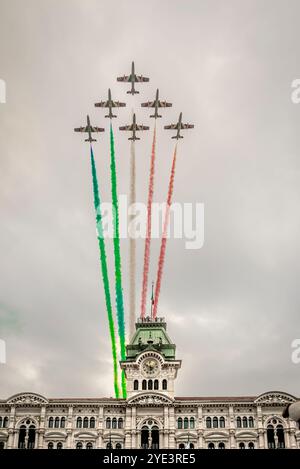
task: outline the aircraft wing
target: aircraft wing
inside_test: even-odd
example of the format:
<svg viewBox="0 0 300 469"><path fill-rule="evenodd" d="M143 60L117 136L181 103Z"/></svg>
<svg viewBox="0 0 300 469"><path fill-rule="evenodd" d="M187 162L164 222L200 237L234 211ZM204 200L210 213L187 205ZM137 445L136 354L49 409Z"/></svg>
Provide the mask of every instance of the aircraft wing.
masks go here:
<svg viewBox="0 0 300 469"><path fill-rule="evenodd" d="M101 108L105 107L109 107L109 102L107 101L102 101L98 103L95 103L95 107L103 107Z"/></svg>
<svg viewBox="0 0 300 469"><path fill-rule="evenodd" d="M133 125L128 125L124 126L121 126L120 125L119 130L127 131L129 131L133 130Z"/></svg>
<svg viewBox="0 0 300 469"><path fill-rule="evenodd" d="M130 76L125 76L125 75L121 77L117 77L117 81L122 82L129 82L130 80Z"/></svg>
<svg viewBox="0 0 300 469"><path fill-rule="evenodd" d="M91 127L91 132L104 132L105 129L103 128L92 126Z"/></svg>
<svg viewBox="0 0 300 469"><path fill-rule="evenodd" d="M154 108L155 106L155 101L147 101L149 102L142 103L141 106L143 107Z"/></svg>
<svg viewBox="0 0 300 469"><path fill-rule="evenodd" d="M194 125L188 124L183 124L182 122L181 127L181 129L187 129L194 128Z"/></svg>
<svg viewBox="0 0 300 469"><path fill-rule="evenodd" d="M164 107L162 108L167 107L172 107L172 103L169 103L165 101L159 101L158 103L158 107Z"/></svg>
<svg viewBox="0 0 300 469"><path fill-rule="evenodd" d="M77 132L86 132L87 127L77 127L79 128L74 128L74 131Z"/></svg>
<svg viewBox="0 0 300 469"><path fill-rule="evenodd" d="M141 76L139 76L135 75L134 80L136 82L149 82L149 78Z"/></svg>
<svg viewBox="0 0 300 469"><path fill-rule="evenodd" d="M178 122L177 124L173 124L165 126L164 125L164 129L178 129Z"/></svg>
<svg viewBox="0 0 300 469"><path fill-rule="evenodd" d="M136 130L141 131L145 130L149 130L149 127L148 126L140 125L136 125Z"/></svg>
<svg viewBox="0 0 300 469"><path fill-rule="evenodd" d="M125 107L126 105L126 103L124 103L117 101L113 101L112 103L112 107Z"/></svg>

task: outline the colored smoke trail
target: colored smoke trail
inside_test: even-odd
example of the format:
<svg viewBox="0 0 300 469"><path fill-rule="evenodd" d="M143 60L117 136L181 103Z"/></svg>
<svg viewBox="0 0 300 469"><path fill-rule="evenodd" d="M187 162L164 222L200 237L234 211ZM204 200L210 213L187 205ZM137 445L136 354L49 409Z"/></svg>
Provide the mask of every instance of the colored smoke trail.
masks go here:
<svg viewBox="0 0 300 469"><path fill-rule="evenodd" d="M125 331L124 308L122 285L121 261L120 248L119 225L119 213L117 189L116 164L115 159L114 138L112 124L110 124L110 142L111 164L110 163L111 171L111 181L112 201L113 207L114 243L115 273L115 284L116 302L118 325L119 338L120 342L121 359L126 360ZM121 374L122 386L122 390L123 398L126 398L127 393L126 390L126 381L123 369Z"/></svg>
<svg viewBox="0 0 300 469"><path fill-rule="evenodd" d="M103 235L103 229L101 211L101 205L98 184L96 169L92 146L90 148L92 174L93 186L94 204L96 216L96 221L97 233L100 255L102 274L108 320L111 340L113 363L114 385L116 399L119 398L120 394L118 379L118 366L116 342L114 321L113 316L111 300L106 254L105 243Z"/></svg>
<svg viewBox="0 0 300 469"><path fill-rule="evenodd" d="M165 258L166 247L167 241L167 234L168 226L169 222L170 208L172 201L175 173L176 162L177 152L177 142L176 144L173 159L170 177L169 184L167 200L166 208L161 245L159 257L157 276L156 281L154 301L153 318L156 318L157 314L157 310L159 297L161 288L162 277Z"/></svg>
<svg viewBox="0 0 300 469"><path fill-rule="evenodd" d="M151 156L150 170L149 181L148 198L147 209L147 223L145 243L144 256L143 281L142 289L141 308L141 317L144 318L145 317L146 309L147 294L148 282L149 268L150 256L151 234L152 209L152 205L154 189L155 162L155 156L156 134L156 121L155 123L153 137Z"/></svg>
<svg viewBox="0 0 300 469"><path fill-rule="evenodd" d="M136 241L134 237L134 233L132 228L129 234L130 238L129 251L129 313L129 335L130 339L134 334L135 328L136 312L135 314L136 302L135 292L136 288ZM135 142L131 140L131 148L130 171L130 198L129 202L132 211L136 201L136 178L135 155ZM129 223L132 224L133 215L132 212L129 218Z"/></svg>

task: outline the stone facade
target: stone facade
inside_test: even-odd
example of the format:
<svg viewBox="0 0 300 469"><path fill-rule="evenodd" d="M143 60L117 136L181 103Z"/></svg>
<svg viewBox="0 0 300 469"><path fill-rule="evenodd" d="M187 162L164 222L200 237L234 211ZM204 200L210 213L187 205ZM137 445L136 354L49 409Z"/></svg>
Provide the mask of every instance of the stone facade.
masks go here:
<svg viewBox="0 0 300 469"><path fill-rule="evenodd" d="M267 392L259 396L227 397L175 397L174 387L181 361L176 359L175 354L176 347L171 341L166 330L166 323L160 318L154 320L147 318L137 323L135 333L127 347L127 359L120 364L127 377L128 399L100 398L64 399L49 399L34 393L22 393L0 401L0 448L6 449L17 448L63 449L126 448L186 448L231 449L282 448L300 448L300 433L294 421L282 418L282 413L287 404L295 402L298 398L283 392Z"/></svg>

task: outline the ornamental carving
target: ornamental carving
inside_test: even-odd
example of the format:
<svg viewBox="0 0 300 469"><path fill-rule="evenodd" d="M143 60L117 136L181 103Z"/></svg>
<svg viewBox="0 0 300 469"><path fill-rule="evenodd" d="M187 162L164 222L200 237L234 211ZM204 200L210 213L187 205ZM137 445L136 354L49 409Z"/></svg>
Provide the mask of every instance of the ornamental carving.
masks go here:
<svg viewBox="0 0 300 469"><path fill-rule="evenodd" d="M281 404L283 405L294 402L296 401L295 397L292 396L288 394L276 392L272 393L266 393L258 397L255 401L255 403L260 404Z"/></svg>
<svg viewBox="0 0 300 469"><path fill-rule="evenodd" d="M43 405L48 404L48 399L47 401L44 397L37 394L29 393L22 393L24 394L20 394L10 397L7 402L9 404L25 405L29 404L34 405Z"/></svg>
<svg viewBox="0 0 300 469"><path fill-rule="evenodd" d="M128 403L130 405L168 405L172 404L172 400L164 396L157 395L151 394L147 395L143 394L145 395L137 396L129 400Z"/></svg>

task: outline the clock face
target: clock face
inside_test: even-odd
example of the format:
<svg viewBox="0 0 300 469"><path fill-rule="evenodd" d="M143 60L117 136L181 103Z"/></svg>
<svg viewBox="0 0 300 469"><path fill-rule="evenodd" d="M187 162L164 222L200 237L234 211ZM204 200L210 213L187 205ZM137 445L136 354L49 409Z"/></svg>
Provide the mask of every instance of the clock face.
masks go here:
<svg viewBox="0 0 300 469"><path fill-rule="evenodd" d="M157 360L152 358L149 358L145 360L142 365L142 369L145 374L149 376L153 376L156 375L159 370L159 364Z"/></svg>

